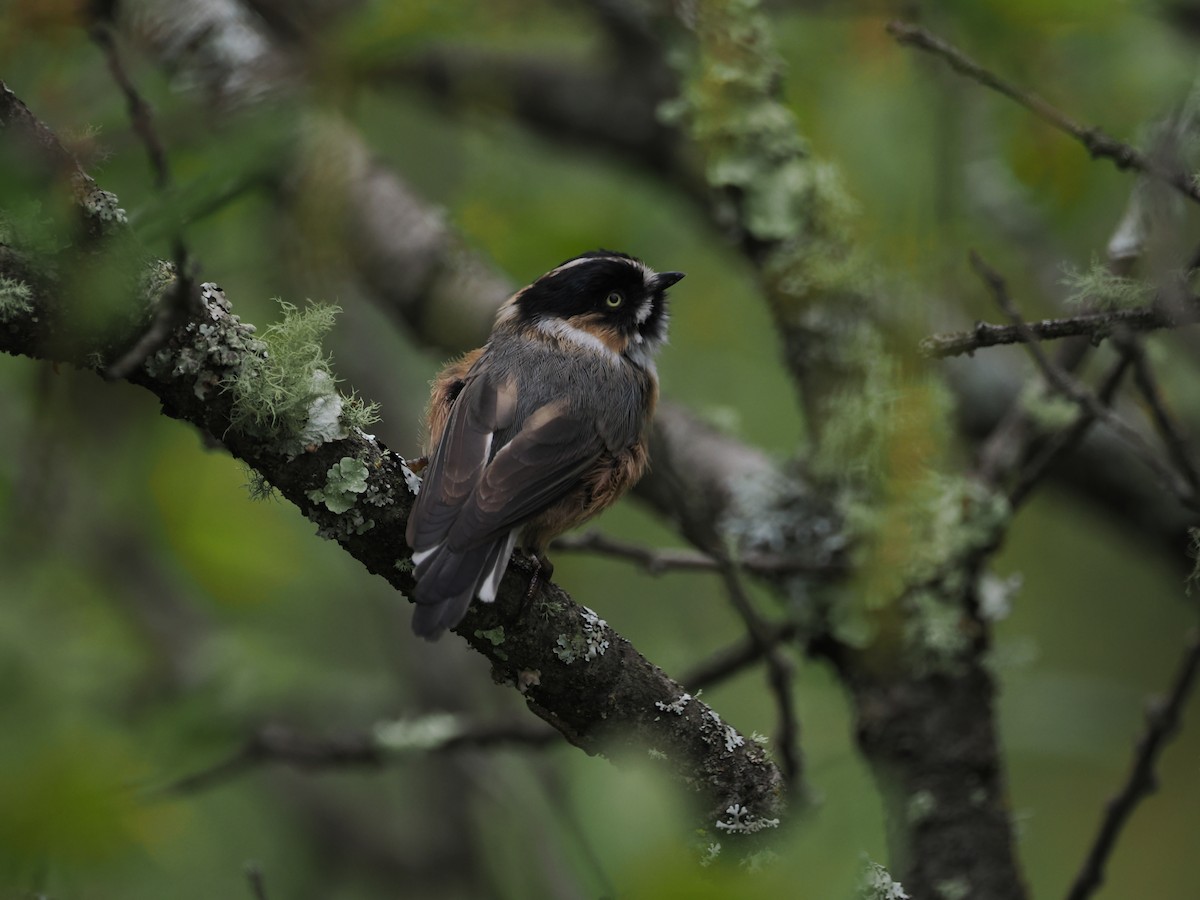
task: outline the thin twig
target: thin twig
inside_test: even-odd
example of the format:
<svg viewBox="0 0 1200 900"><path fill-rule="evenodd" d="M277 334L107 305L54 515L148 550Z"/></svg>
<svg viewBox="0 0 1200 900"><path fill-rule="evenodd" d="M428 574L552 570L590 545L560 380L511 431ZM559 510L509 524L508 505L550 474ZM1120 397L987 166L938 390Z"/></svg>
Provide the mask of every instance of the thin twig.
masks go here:
<svg viewBox="0 0 1200 900"><path fill-rule="evenodd" d="M1144 308L1082 314L1074 317L1024 322L1034 340L1044 341L1075 337L1088 337L1094 344L1123 330L1139 332L1171 328L1200 322L1200 298L1191 297L1180 307L1168 310L1157 304ZM973 353L982 348L1026 342L1019 325L1002 325L979 322L969 331L937 333L924 338L919 342L919 353L928 358L944 358Z"/></svg>
<svg viewBox="0 0 1200 900"><path fill-rule="evenodd" d="M398 758L399 754L385 746L371 733L358 732L332 737L311 737L280 726L267 726L256 731L238 751L216 764L170 783L162 791L171 794L186 794L208 789L266 764L279 763L302 769L378 768ZM535 748L546 747L560 738L554 729L514 724L494 725L477 725L457 731L444 739L422 748L426 752L489 748L505 744L515 744Z"/></svg>
<svg viewBox="0 0 1200 900"><path fill-rule="evenodd" d="M1177 470L1188 484L1193 494L1200 492L1200 479L1187 438L1167 409L1165 400L1142 347L1138 342L1131 340L1122 342L1122 353L1132 360L1135 383L1150 409L1152 419Z"/></svg>
<svg viewBox="0 0 1200 900"><path fill-rule="evenodd" d="M175 330L189 320L202 306L198 284L190 271L186 248L181 238L176 237L173 243L175 255L175 284L159 303L150 325L129 348L103 371L103 377L109 380L125 379L152 354L165 344Z"/></svg>
<svg viewBox="0 0 1200 900"><path fill-rule="evenodd" d="M776 642L772 642L772 634L768 623L759 616L750 599L736 565L731 560L721 560L721 576L733 606L743 620L750 638L766 664L768 683L775 697L778 711L779 727L774 741L777 751L783 776L789 784L796 784L801 771L799 747L799 724L796 716L792 680L793 664Z"/></svg>
<svg viewBox="0 0 1200 900"><path fill-rule="evenodd" d="M1087 411L1081 410L1075 421L1055 434L1041 447L1040 452L1021 466L1016 481L1010 489L1008 495L1009 504L1014 510L1021 505L1044 476L1054 462L1061 458L1077 445L1097 419ZM1111 404L1125 373L1131 364L1131 358L1123 353L1114 364L1102 382L1097 394L1098 399L1107 407Z"/></svg>
<svg viewBox="0 0 1200 900"><path fill-rule="evenodd" d="M551 546L551 550L561 552L583 552L623 559L639 565L649 574L657 576L672 571L700 571L715 572L720 570L719 563L709 555L695 550L668 548L652 548L631 542L619 541L595 530L581 533L565 535L556 539Z"/></svg>
<svg viewBox="0 0 1200 900"><path fill-rule="evenodd" d="M1053 388L1109 427L1120 438L1134 450L1182 504L1193 509L1200 508L1196 495L1168 464L1162 460L1154 449L1140 433L1105 406L1093 393L1050 359L1030 331L1010 297L1004 279L972 250L970 257L972 266L988 288L997 304L1024 334L1024 344L1040 371Z"/></svg>
<svg viewBox="0 0 1200 900"><path fill-rule="evenodd" d="M673 571L721 572L722 565L717 559L701 551L677 548L652 548L631 542L617 540L595 530L575 534L565 535L556 539L551 546L551 551L587 552L626 560L639 565L649 574L657 576ZM738 560L741 567L757 574L780 574L804 572L830 572L831 566L814 566L779 554L750 553Z"/></svg>
<svg viewBox="0 0 1200 900"><path fill-rule="evenodd" d="M246 864L245 869L245 874L249 883L254 900L268 900L268 896L265 884L265 877L260 864L256 862L251 862Z"/></svg>
<svg viewBox="0 0 1200 900"><path fill-rule="evenodd" d="M111 28L107 23L96 23L89 31L89 35L104 53L110 72L125 98L132 127L145 147L155 179L155 186L162 191L168 187L171 179L167 155L154 127L152 110L149 104L142 98L122 64Z"/></svg>
<svg viewBox="0 0 1200 900"><path fill-rule="evenodd" d="M679 682L694 692L722 682L757 663L763 657L763 647L751 637L748 636L714 653L707 659L694 666L691 670L680 677ZM768 626L765 636L766 647L770 649L795 637L801 631L798 623L788 621L781 624Z"/></svg>
<svg viewBox="0 0 1200 900"><path fill-rule="evenodd" d="M1166 699L1151 704L1147 712L1146 729L1138 742L1129 772L1121 789L1108 803L1098 831L1085 860L1067 896L1069 900L1085 900L1103 883L1105 866L1124 826L1140 801L1157 788L1155 765L1165 746L1177 731L1185 702L1195 685L1200 667L1200 629L1193 632L1185 649Z"/></svg>
<svg viewBox="0 0 1200 900"><path fill-rule="evenodd" d="M111 380L126 378L147 358L164 344L176 328L201 307L198 288L190 270L188 251L181 234L177 232L172 240L176 279L175 287L161 300L150 325L135 343L105 369L104 376ZM169 163L163 144L156 131L151 106L143 99L123 65L111 27L107 23L98 22L89 29L90 36L104 54L111 74L126 100L132 128L146 149L156 189L166 192L171 182Z"/></svg>
<svg viewBox="0 0 1200 900"><path fill-rule="evenodd" d="M1190 174L1180 169L1167 165L1112 137L1096 126L1083 126L1032 92L1018 88L975 62L953 46L925 29L910 23L894 21L887 24L887 30L898 42L930 52L942 58L957 72L1010 98L1048 123L1079 141L1094 158L1109 157L1119 169L1134 169L1161 180L1194 201L1200 202L1200 188Z"/></svg>

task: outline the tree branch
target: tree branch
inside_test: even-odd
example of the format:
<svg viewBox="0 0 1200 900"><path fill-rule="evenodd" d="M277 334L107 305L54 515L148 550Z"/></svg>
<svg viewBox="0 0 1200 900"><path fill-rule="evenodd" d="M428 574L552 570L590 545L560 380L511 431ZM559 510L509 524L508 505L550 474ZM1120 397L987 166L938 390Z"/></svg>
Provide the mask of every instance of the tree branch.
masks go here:
<svg viewBox="0 0 1200 900"><path fill-rule="evenodd" d="M533 598L526 598L531 568L520 558L509 568L495 604L475 604L455 631L491 662L496 680L518 687L530 708L587 753L620 756L625 749L656 748L666 756L666 769L700 795L705 821L714 826L734 803L766 818L782 808L782 779L765 754L643 657L602 620L553 584L543 583ZM404 533L411 502L401 460L375 439L354 428L297 443L307 433L283 434L248 428L225 385L262 364L264 349L251 328L238 320L220 288L208 283L201 288L202 315L174 332L169 341L128 378L158 396L167 415L192 423L254 469L364 566L403 592L413 587ZM0 351L94 368L107 350L83 340L63 340L72 317L51 313L63 304L53 280L29 286L28 302L6 312L0 327ZM11 139L14 131L53 139L0 82L0 138ZM362 474L361 484L339 494L338 513L324 499L337 488L330 475L348 464ZM8 257L0 259L0 274L21 278L25 273L7 268ZM51 151L59 161L70 157L54 139Z"/></svg>
<svg viewBox="0 0 1200 900"><path fill-rule="evenodd" d="M631 542L621 541L598 531L594 530L560 536L551 545L552 551L588 553L629 561L639 566L647 573L656 576L675 571L701 571L718 573L722 571L722 564L712 556L702 551L673 548L653 548ZM780 554L752 553L738 559L738 566L752 574L773 575L801 573L836 574L844 570L832 560L823 565L816 565L812 559L790 559Z"/></svg>
<svg viewBox="0 0 1200 900"><path fill-rule="evenodd" d="M773 647L792 640L804 631L796 622L787 622L770 627L765 636L765 640L757 640L748 636L716 652L680 677L680 682L696 692L726 680L758 662L761 658L765 648Z"/></svg>
<svg viewBox="0 0 1200 900"><path fill-rule="evenodd" d="M1114 310L1063 318L1002 325L979 322L969 331L938 333L922 339L918 348L924 357L941 358L973 353L987 347L1025 343L1028 339L1026 333L1038 342L1074 337L1086 337L1096 344L1123 329L1138 332L1173 328L1200 322L1200 298L1189 297L1172 310L1154 303L1146 308Z"/></svg>
<svg viewBox="0 0 1200 900"><path fill-rule="evenodd" d="M1065 114L1035 94L1018 88L978 64L950 44L921 27L900 21L888 23L887 30L900 43L924 50L942 58L957 72L1008 97L1054 127L1079 141L1094 158L1110 158L1119 169L1134 169L1159 179L1193 201L1200 202L1200 187L1189 173L1165 163L1113 138L1096 126L1086 127L1077 123Z"/></svg>
<svg viewBox="0 0 1200 900"><path fill-rule="evenodd" d="M1184 705L1195 685L1200 668L1200 631L1194 631L1183 653L1165 701L1151 703L1148 709L1146 729L1138 743L1129 772L1121 789L1109 802L1086 858L1067 895L1068 900L1085 900L1103 884L1105 867L1123 828L1140 802L1157 788L1155 765L1166 745L1178 730Z"/></svg>
<svg viewBox="0 0 1200 900"><path fill-rule="evenodd" d="M995 301L1012 320L1015 327L1024 332L1024 344L1048 383L1057 391L1077 404L1090 415L1106 424L1134 450L1142 461L1151 468L1166 488L1183 504L1191 509L1200 510L1200 502L1185 480L1163 461L1141 433L1128 424L1100 401L1094 394L1049 358L1035 339L1012 302L1003 278L972 251L971 264L987 286Z"/></svg>
<svg viewBox="0 0 1200 900"><path fill-rule="evenodd" d="M778 715L778 727L774 742L778 752L784 777L793 784L800 778L802 763L799 750L799 724L796 716L792 679L794 666L776 641L770 625L758 615L734 563L727 559L722 559L721 576L732 604L742 619L752 643L766 665L768 686L774 697Z"/></svg>
<svg viewBox="0 0 1200 900"><path fill-rule="evenodd" d="M255 731L235 753L214 765L174 781L162 790L167 793L184 794L207 790L266 765L281 764L305 770L359 768L379 768L399 758L404 749L441 753L465 749L484 749L509 744L538 749L546 747L559 740L560 735L551 728L534 728L524 724L466 725L447 721L445 728L435 723L436 733L427 739L415 738L410 748L402 748L381 736L381 732L356 732L328 737L313 737L280 725L266 726Z"/></svg>

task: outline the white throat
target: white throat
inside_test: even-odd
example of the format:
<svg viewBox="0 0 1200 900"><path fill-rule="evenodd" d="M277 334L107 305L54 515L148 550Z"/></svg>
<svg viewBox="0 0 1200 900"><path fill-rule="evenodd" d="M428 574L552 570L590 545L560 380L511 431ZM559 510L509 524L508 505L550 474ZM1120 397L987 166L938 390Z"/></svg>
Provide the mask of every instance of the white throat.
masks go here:
<svg viewBox="0 0 1200 900"><path fill-rule="evenodd" d="M569 343L602 357L614 364L620 363L620 356L594 335L559 318L538 319L535 327L543 333L564 342Z"/></svg>

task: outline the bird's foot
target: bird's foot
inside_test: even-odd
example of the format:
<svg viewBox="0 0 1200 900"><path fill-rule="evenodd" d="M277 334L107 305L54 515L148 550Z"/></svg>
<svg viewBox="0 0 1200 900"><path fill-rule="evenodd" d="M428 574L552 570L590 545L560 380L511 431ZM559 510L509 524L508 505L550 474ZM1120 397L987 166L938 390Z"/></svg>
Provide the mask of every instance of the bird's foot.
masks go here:
<svg viewBox="0 0 1200 900"><path fill-rule="evenodd" d="M525 599L527 603L533 598L541 582L549 582L554 572L554 564L540 551L529 554L534 564L534 570L531 576Z"/></svg>

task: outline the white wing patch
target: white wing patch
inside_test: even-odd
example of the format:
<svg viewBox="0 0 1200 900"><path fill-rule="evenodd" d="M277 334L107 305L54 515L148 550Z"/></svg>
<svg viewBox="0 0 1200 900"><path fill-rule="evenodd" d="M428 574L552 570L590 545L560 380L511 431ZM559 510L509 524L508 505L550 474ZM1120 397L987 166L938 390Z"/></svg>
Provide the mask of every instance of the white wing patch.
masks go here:
<svg viewBox="0 0 1200 900"><path fill-rule="evenodd" d="M513 529L506 539L504 545L501 549L495 566L491 572L487 574L478 591L478 599L488 604L494 602L502 578L508 566L511 554L516 541L519 529Z"/></svg>

